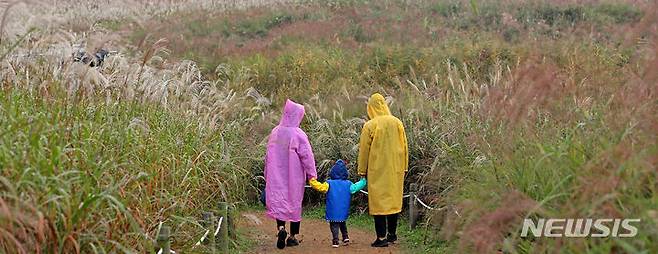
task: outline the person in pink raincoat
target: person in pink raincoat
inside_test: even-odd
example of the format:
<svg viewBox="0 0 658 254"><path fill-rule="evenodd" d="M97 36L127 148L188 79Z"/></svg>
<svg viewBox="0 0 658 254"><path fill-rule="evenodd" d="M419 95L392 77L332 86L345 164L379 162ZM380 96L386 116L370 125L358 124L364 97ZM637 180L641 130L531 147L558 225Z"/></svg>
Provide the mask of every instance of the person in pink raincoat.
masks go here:
<svg viewBox="0 0 658 254"><path fill-rule="evenodd" d="M286 246L295 246L299 244L295 236L299 234L304 190L306 181L317 178L316 166L313 153L307 135L299 127L305 111L303 106L288 99L285 104L282 116L279 125L272 130L268 141L265 162L265 169L264 174L266 183L265 194L267 213L269 217L276 219L278 232L277 239L277 248L282 249ZM290 237L286 239L285 222L290 221Z"/></svg>

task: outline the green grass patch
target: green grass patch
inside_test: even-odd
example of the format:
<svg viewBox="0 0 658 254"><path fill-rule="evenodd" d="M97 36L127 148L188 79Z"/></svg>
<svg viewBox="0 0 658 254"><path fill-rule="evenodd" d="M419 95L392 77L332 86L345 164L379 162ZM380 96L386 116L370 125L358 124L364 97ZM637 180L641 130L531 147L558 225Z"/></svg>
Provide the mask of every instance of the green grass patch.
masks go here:
<svg viewBox="0 0 658 254"><path fill-rule="evenodd" d="M97 21L97 25L103 28L107 29L111 31L117 31L121 28L124 23L126 23L125 20L105 19Z"/></svg>

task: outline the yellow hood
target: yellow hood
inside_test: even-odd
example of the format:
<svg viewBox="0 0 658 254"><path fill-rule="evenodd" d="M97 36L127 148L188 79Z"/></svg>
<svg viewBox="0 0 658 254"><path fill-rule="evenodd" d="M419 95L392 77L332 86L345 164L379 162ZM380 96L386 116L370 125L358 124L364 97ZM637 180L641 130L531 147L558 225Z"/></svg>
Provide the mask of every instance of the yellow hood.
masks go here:
<svg viewBox="0 0 658 254"><path fill-rule="evenodd" d="M375 93L369 98L367 108L367 112L370 119L372 119L378 116L391 115L390 111L385 99L381 94L377 93Z"/></svg>

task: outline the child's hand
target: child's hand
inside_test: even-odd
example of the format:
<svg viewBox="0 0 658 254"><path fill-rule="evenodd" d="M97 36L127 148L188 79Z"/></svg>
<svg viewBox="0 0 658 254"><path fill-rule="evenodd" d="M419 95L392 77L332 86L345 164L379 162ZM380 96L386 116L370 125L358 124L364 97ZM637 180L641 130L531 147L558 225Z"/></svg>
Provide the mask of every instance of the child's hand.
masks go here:
<svg viewBox="0 0 658 254"><path fill-rule="evenodd" d="M366 187L367 183L367 182L366 178L361 178L359 182L354 183L350 186L350 190L352 194L353 194L361 190L365 187Z"/></svg>

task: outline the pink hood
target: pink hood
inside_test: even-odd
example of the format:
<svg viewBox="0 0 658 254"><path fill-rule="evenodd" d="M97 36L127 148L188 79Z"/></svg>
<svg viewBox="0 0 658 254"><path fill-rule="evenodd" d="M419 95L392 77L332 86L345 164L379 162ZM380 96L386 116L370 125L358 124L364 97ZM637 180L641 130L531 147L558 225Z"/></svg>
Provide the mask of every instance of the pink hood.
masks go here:
<svg viewBox="0 0 658 254"><path fill-rule="evenodd" d="M304 106L293 101L288 99L285 104L283 114L281 119L279 125L287 127L299 127L304 116L305 111Z"/></svg>

